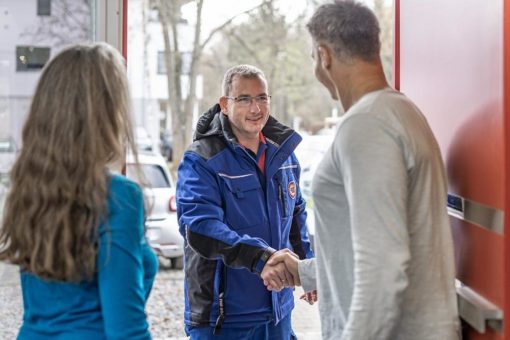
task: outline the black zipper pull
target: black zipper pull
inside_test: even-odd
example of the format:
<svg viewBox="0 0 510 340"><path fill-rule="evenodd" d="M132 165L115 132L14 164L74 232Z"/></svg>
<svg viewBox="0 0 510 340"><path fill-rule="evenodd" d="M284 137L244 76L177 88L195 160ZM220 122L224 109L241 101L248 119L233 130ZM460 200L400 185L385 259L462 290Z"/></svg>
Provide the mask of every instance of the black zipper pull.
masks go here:
<svg viewBox="0 0 510 340"><path fill-rule="evenodd" d="M213 333L213 335L219 335L221 331L222 324L225 318L224 307L224 294L222 291L219 295L219 315L216 322Z"/></svg>

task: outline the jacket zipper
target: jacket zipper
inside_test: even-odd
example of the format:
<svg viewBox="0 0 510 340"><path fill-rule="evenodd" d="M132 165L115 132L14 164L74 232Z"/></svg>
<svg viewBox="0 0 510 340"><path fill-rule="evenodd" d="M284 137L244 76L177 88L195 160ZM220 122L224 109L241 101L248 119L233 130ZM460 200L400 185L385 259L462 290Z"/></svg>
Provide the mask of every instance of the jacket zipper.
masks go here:
<svg viewBox="0 0 510 340"><path fill-rule="evenodd" d="M221 275L219 275L220 279L219 289L218 304L218 317L215 325L213 331L213 335L220 335L221 329L226 316L225 309L225 294L227 282L227 272L226 268L222 265Z"/></svg>
<svg viewBox="0 0 510 340"><path fill-rule="evenodd" d="M282 205L283 216L285 217L286 215L286 210L285 203L283 197L283 192L281 184L278 181L278 193L279 199Z"/></svg>

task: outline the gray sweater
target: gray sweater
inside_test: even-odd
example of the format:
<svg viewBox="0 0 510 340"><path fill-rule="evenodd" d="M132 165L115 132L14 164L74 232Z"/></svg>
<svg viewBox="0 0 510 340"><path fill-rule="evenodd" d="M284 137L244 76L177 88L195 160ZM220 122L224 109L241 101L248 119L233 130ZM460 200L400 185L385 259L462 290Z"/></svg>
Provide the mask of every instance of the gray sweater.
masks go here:
<svg viewBox="0 0 510 340"><path fill-rule="evenodd" d="M447 340L459 338L457 308L454 281L455 275L452 240L446 208L447 189L444 169L439 148L426 120L414 104L400 93L389 88L364 95L346 114L340 124L334 141L318 168L313 181L313 194L316 224L316 260L308 260L300 263L299 270L304 291L318 289L323 339L363 340L380 339L403 340Z"/></svg>

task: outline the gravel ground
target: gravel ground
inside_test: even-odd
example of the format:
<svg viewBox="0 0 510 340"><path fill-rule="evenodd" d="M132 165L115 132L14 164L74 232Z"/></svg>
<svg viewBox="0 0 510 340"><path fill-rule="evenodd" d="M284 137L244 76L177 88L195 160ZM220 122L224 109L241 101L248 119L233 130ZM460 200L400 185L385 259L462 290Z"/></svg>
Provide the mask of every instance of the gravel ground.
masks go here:
<svg viewBox="0 0 510 340"><path fill-rule="evenodd" d="M0 303L2 307L0 310L0 339L15 339L21 323L22 311L22 305L20 287L17 285L0 285Z"/></svg>
<svg viewBox="0 0 510 340"><path fill-rule="evenodd" d="M186 339L183 329L183 272L174 270L161 269L158 274L148 302L147 309L151 332L154 339L170 339L174 340ZM21 324L22 314L22 301L17 271L13 266L4 266L4 270L0 263L0 339L15 339L19 328Z"/></svg>
<svg viewBox="0 0 510 340"><path fill-rule="evenodd" d="M183 322L184 314L184 290L183 283L184 273L179 270L162 269L158 273L147 306L147 311L152 335L154 339L187 339L184 332L184 326Z"/></svg>

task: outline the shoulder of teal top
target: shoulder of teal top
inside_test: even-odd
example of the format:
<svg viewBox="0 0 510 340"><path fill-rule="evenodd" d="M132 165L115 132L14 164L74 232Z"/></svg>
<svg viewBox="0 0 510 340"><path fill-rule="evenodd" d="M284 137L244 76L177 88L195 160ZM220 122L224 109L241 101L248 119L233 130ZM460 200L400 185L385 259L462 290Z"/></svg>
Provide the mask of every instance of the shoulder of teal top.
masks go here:
<svg viewBox="0 0 510 340"><path fill-rule="evenodd" d="M122 175L116 174L111 174L110 181L110 185L111 189L115 191L117 190L130 189L141 192L141 189L139 185L132 180Z"/></svg>

